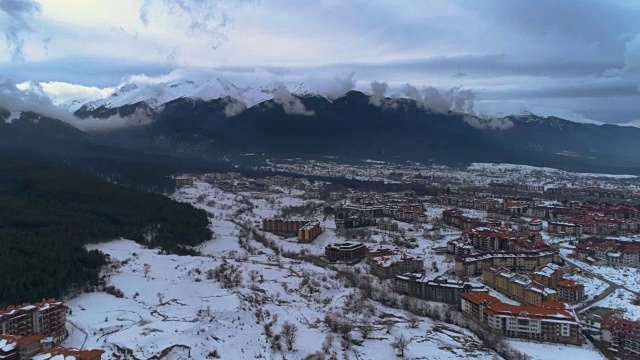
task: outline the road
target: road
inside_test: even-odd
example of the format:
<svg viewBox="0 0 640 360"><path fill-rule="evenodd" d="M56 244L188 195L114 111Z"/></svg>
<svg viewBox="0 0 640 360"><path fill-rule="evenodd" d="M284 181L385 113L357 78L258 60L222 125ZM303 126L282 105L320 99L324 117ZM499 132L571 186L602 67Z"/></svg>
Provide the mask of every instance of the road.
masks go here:
<svg viewBox="0 0 640 360"><path fill-rule="evenodd" d="M603 292L594 298L587 301L574 309L579 313L590 307L594 304L604 299L617 289L623 288L619 285L609 280L598 274L592 272L584 268L578 263L574 262L563 256L563 260L567 263L574 267L580 268L584 272L589 273L593 277L602 281L610 285Z"/></svg>

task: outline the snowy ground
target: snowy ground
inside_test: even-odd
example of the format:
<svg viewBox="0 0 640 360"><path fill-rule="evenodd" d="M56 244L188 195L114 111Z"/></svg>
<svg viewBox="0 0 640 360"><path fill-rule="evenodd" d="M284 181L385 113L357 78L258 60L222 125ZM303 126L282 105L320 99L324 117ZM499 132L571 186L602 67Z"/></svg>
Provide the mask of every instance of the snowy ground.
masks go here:
<svg viewBox="0 0 640 360"><path fill-rule="evenodd" d="M573 360L604 360L606 359L592 344L585 344L580 346L557 344L549 344L509 339L508 341L513 347L530 356L532 360L570 359Z"/></svg>
<svg viewBox="0 0 640 360"><path fill-rule="evenodd" d="M411 341L406 353L406 358L425 359L490 359L494 354L483 350L477 339L466 330L423 317L416 328L408 327L409 312L387 307L370 299L356 303L358 290L347 286L335 270L277 255L272 246L266 246L250 235L245 242L238 240L246 227L258 229L262 218L276 216L282 207L305 203L297 192L229 194L208 184L198 183L194 188L184 189L175 195L176 199L189 202L207 211L212 219L213 239L199 247L202 256L161 255L158 250L146 249L131 241L119 240L92 246L110 255L116 268L107 273L109 284L122 291L124 297L120 298L102 292L85 294L70 300L69 330L71 334L65 345L82 348L101 348L107 351L105 358L112 358L119 350L126 349L138 358L148 358L164 351L170 353L165 359L203 359L216 350L223 359L301 359L313 352L320 351L330 330L322 320L327 313L339 311L339 317L355 325L371 322L373 330L366 338L357 330L350 331L352 341L347 349L341 345L341 336L337 333L325 353L359 359L391 359L396 357L390 345L394 338L402 334ZM424 227L401 224L406 237L415 237L418 247L411 251L424 255L428 275L446 272L453 264L444 261L444 255L433 254L431 248L443 245L449 237L459 236L459 232L445 232L425 237ZM275 242L284 251L299 252L304 250L313 255L323 254L325 244L345 240L337 235L332 221L328 219L322 222L326 231L312 244L299 244L293 239L282 239L266 233L267 240ZM285 321L293 322L298 327L298 337L291 351L282 343L282 350L273 350L271 340L280 332ZM370 241L374 243L385 240L386 234L373 232ZM225 277L239 282L240 286L225 286ZM374 279L374 283L383 288L390 284ZM355 267L366 273L367 265L360 264ZM320 219L321 203L313 217ZM215 272L228 274L216 280ZM431 269L433 261L437 264L438 271ZM222 267L239 269L222 271ZM394 325L388 332L387 323Z"/></svg>
<svg viewBox="0 0 640 360"><path fill-rule="evenodd" d="M583 284L585 288L585 294L587 300L592 299L606 290L609 285L605 282L593 277L576 273L566 273L563 278L571 279Z"/></svg>
<svg viewBox="0 0 640 360"><path fill-rule="evenodd" d="M631 320L640 320L640 306L634 305L632 304L636 297L633 293L622 289L617 289L606 298L596 303L594 306L600 307L604 307L622 311L624 318Z"/></svg>
<svg viewBox="0 0 640 360"><path fill-rule="evenodd" d="M582 268L599 275L617 284L624 286L633 291L640 291L640 270L635 268L625 267L621 266L616 268L608 266L601 266L591 265L580 261L574 258L569 258L570 261L576 263ZM561 254L565 255L571 252L561 248Z"/></svg>

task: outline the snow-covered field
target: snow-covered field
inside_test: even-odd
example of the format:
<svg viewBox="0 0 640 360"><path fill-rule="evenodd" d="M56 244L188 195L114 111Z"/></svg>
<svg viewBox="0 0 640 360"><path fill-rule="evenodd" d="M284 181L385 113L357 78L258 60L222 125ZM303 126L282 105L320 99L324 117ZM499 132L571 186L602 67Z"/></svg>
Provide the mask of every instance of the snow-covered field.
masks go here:
<svg viewBox="0 0 640 360"><path fill-rule="evenodd" d="M592 345L588 343L580 346L557 344L547 344L510 339L508 341L513 347L530 356L532 360L549 360L553 359L580 360L605 360L606 358Z"/></svg>
<svg viewBox="0 0 640 360"><path fill-rule="evenodd" d="M410 313L361 297L360 290L349 286L336 270L347 270L347 266L325 267L284 256L284 251L322 255L326 244L345 240L337 235L332 220L323 221L324 233L311 244L299 244L293 239L282 239L270 234L265 234L267 240L275 242L281 254L248 234L247 229L258 229L262 218L275 216L283 206L303 204L298 192L283 192L231 194L204 183L197 183L195 187L182 190L174 196L178 200L190 202L208 212L212 220L213 239L199 247L202 256L163 255L157 250L145 248L134 242L122 239L90 247L108 253L115 267L107 272L108 284L123 292L121 299L103 292L83 294L68 301L71 336L64 345L81 348L100 348L107 351L104 358L111 358L124 350L140 359L167 353L165 359L204 359L216 352L224 359L299 359L318 351L341 358L366 359L391 359L397 357L391 343L400 335L411 340L404 357L420 359L491 359L495 353L483 349L476 337L465 329L422 317L416 327L409 326ZM447 238L459 233L439 234L438 238L424 238L424 228L401 224L406 236L417 237L418 248L411 251L424 255L428 274L444 273L454 264L444 262L444 256L431 253L431 248L443 245ZM348 333L352 341L344 342L341 335L331 331L323 320L327 313L356 326ZM290 351L283 340L274 341L288 320L298 328L297 338ZM365 339L357 325L372 325L371 331ZM370 242L382 241L387 235L372 232ZM389 284L369 277L378 288L389 288ZM356 265L355 270L365 274L367 265ZM430 268L437 263L437 273ZM313 217L322 219L318 211Z"/></svg>
<svg viewBox="0 0 640 360"><path fill-rule="evenodd" d="M632 304L636 297L633 293L623 289L617 289L606 298L596 303L595 306L602 307L610 308L616 310L620 310L623 314L624 318L632 320L640 320L640 306L634 305Z"/></svg>
<svg viewBox="0 0 640 360"><path fill-rule="evenodd" d="M601 266L591 265L580 261L574 258L570 258L569 260L577 264L582 268L586 270L599 275L617 284L624 286L633 291L640 292L640 270L633 268L620 266L616 268L608 266Z"/></svg>

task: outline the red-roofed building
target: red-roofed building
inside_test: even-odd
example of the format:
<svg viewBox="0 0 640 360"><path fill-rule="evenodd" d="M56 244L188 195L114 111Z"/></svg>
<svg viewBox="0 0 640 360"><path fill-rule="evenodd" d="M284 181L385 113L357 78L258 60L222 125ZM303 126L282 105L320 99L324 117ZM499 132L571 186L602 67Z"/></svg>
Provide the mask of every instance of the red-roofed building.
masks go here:
<svg viewBox="0 0 640 360"><path fill-rule="evenodd" d="M66 326L66 312L67 308L62 301L52 300L40 302L42 303L28 304L17 306L10 306L0 312L0 334L20 336L29 336L39 334L52 338L52 343L59 343L66 339L67 335Z"/></svg>
<svg viewBox="0 0 640 360"><path fill-rule="evenodd" d="M371 273L381 278L389 278L402 273L422 273L424 270L424 259L418 256L406 253L397 253L395 254L385 255L377 257L373 257L369 259Z"/></svg>
<svg viewBox="0 0 640 360"><path fill-rule="evenodd" d="M580 324L576 314L572 309L568 308L562 303L554 301L548 301L541 304L541 306L515 305L503 303L494 297L483 292L474 291L461 294L461 307L464 314L490 328L493 332L506 337L519 338L540 341L581 345L583 341L580 334Z"/></svg>
<svg viewBox="0 0 640 360"><path fill-rule="evenodd" d="M102 355L106 351L100 350L83 350L63 348L59 347L55 347L55 348L44 350L38 354L33 357L33 360L52 360L63 359L86 360L100 360Z"/></svg>
<svg viewBox="0 0 640 360"><path fill-rule="evenodd" d="M585 299L584 285L580 283L569 279L559 281L556 285L556 290L559 300L571 303L577 302L581 301Z"/></svg>
<svg viewBox="0 0 640 360"><path fill-rule="evenodd" d="M619 318L610 318L601 322L602 337L602 341L608 345L608 349L615 352L621 359L630 360L640 360L640 321L635 321Z"/></svg>

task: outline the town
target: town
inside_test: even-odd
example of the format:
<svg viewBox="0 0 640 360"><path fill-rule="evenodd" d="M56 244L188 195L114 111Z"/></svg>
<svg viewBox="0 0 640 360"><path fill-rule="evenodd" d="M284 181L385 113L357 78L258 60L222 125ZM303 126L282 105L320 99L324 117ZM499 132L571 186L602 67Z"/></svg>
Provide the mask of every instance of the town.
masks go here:
<svg viewBox="0 0 640 360"><path fill-rule="evenodd" d="M639 359L640 331L640 283L635 280L640 263L640 216L637 209L639 179L553 172L528 167L477 165L465 171L410 165L411 170L376 164L366 176L355 166L352 170L316 168L319 173L341 172L387 185L393 190L348 188L338 181L319 180L303 163L297 173L289 163L290 176L247 177L238 173L186 174L175 177L179 189L172 197L208 212L215 238L196 249L198 257L164 255L124 239L90 246L107 254L111 261L103 271L107 284L96 293L80 294L57 304L56 326L20 325L17 314L36 312L52 302L10 307L0 314L2 333L0 355L25 354L15 359L49 359L36 353L73 354L78 359L99 359L102 353L113 358L136 358L154 356L226 357L223 349L232 345L247 352L246 358L272 358L275 353L304 355L322 352L329 358L351 353L361 358L378 358L380 352L393 356L411 356L429 349L456 358L498 356L507 359L536 359L577 354L586 359L616 358ZM220 334L241 328L253 338L245 343ZM442 336L454 332L473 341L448 340L446 347ZM177 336L167 321L194 329ZM301 339L322 338L316 342L284 336L293 326ZM463 181L453 181L450 174L457 174Z"/></svg>

